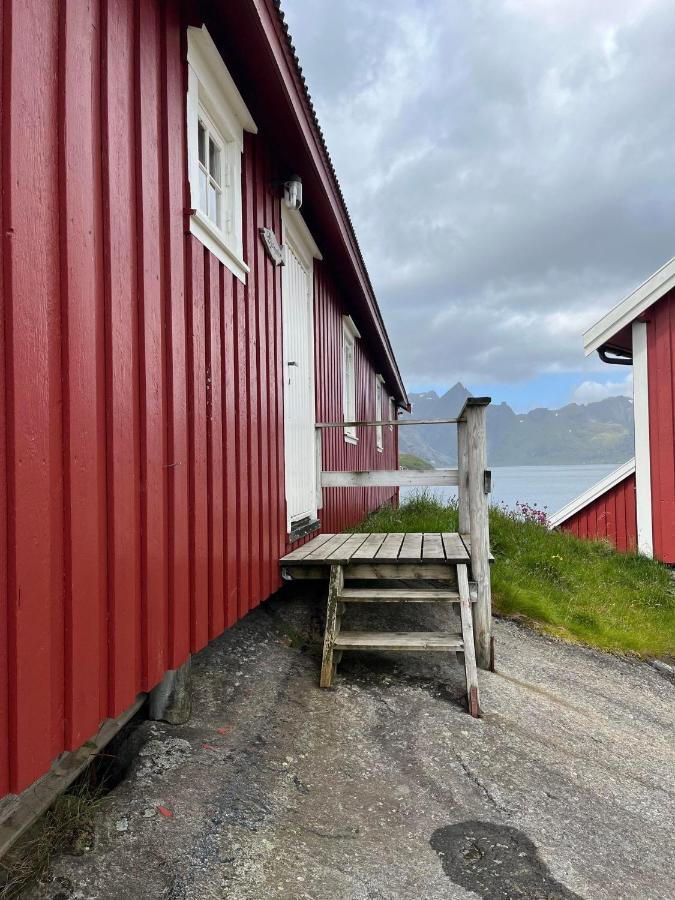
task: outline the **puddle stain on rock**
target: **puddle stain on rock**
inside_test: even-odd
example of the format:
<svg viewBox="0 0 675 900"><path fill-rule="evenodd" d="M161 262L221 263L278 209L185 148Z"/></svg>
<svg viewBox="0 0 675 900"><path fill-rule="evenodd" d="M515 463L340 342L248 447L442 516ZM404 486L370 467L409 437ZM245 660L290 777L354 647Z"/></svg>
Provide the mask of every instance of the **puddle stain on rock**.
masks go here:
<svg viewBox="0 0 675 900"><path fill-rule="evenodd" d="M481 821L467 821L435 829L429 843L439 856L444 872L454 883L487 900L541 900L584 900L579 895L567 889L555 879L539 856L536 846L524 833L514 828Z"/></svg>

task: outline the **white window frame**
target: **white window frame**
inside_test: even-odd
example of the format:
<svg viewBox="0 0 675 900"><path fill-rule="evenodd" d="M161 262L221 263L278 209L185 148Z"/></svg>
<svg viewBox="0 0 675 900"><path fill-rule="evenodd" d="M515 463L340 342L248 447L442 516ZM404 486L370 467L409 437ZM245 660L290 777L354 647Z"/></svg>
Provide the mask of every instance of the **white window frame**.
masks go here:
<svg viewBox="0 0 675 900"><path fill-rule="evenodd" d="M383 421L383 390L384 380L381 374L377 374L375 384L375 419L379 422ZM376 433L376 448L378 452L383 452L383 425L377 425L375 429Z"/></svg>
<svg viewBox="0 0 675 900"><path fill-rule="evenodd" d="M191 213L190 230L218 259L244 283L249 269L243 257L242 171L243 131L257 133L257 128L222 59L206 28L187 28L188 48L187 142ZM198 137L198 124L201 118L221 149L221 227L200 209Z"/></svg>
<svg viewBox="0 0 675 900"><path fill-rule="evenodd" d="M347 422L356 420L357 415L356 406L356 342L361 336L355 324L350 316L343 316L343 343L342 366L343 390L343 421ZM351 444L358 444L358 438L356 426L344 426L344 441Z"/></svg>

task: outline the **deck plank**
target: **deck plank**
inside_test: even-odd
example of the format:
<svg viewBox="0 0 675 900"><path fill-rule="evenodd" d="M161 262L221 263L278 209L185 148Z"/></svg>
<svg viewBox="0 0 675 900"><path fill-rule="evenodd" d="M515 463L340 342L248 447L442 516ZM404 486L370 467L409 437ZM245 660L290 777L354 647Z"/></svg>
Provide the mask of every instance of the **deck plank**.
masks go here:
<svg viewBox="0 0 675 900"><path fill-rule="evenodd" d="M461 537L456 533L442 533L441 537L443 543L446 559L450 562L454 562L465 563L469 561L470 556L467 548Z"/></svg>
<svg viewBox="0 0 675 900"><path fill-rule="evenodd" d="M318 546L302 560L302 564L314 564L318 562L326 562L331 558L331 554L349 539L350 535L346 533L333 534L328 541Z"/></svg>
<svg viewBox="0 0 675 900"><path fill-rule="evenodd" d="M423 537L423 560L445 560L446 556L441 536L439 533L425 533Z"/></svg>
<svg viewBox="0 0 675 900"><path fill-rule="evenodd" d="M422 551L423 537L422 533L405 533L398 557L398 562L414 563L422 561Z"/></svg>
<svg viewBox="0 0 675 900"><path fill-rule="evenodd" d="M381 547L377 552L374 559L379 562L397 562L402 543L405 536L403 533L389 533L385 539Z"/></svg>
<svg viewBox="0 0 675 900"><path fill-rule="evenodd" d="M365 541L352 556L352 561L360 560L367 561L373 558L382 545L386 537L386 533L370 533L367 537Z"/></svg>
<svg viewBox="0 0 675 900"><path fill-rule="evenodd" d="M348 536L347 540L337 548L331 552L329 559L331 563L345 565L349 563L353 554L360 548L368 537L368 533L356 533Z"/></svg>
<svg viewBox="0 0 675 900"><path fill-rule="evenodd" d="M466 534L463 533L458 535L452 535L454 536L458 536L464 545L470 558L471 552L471 541L470 536L467 532ZM494 557L491 551L489 551L488 559L490 563L494 562Z"/></svg>
<svg viewBox="0 0 675 900"><path fill-rule="evenodd" d="M281 564L301 561L306 558L308 554L324 544L334 535L329 533L325 533L318 536L292 551L280 560Z"/></svg>

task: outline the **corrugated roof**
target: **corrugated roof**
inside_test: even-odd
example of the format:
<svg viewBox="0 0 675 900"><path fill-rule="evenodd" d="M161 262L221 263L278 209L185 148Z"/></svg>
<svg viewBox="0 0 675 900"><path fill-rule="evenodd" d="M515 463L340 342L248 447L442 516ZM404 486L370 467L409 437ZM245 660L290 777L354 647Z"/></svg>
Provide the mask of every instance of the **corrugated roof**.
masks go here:
<svg viewBox="0 0 675 900"><path fill-rule="evenodd" d="M395 366L403 392L405 402L408 399L393 350L358 240L340 183L328 148L299 58L282 7L281 0L272 0L273 5L277 12L279 22L286 39L288 50L293 61L298 80L301 85L311 122L316 133L326 167L331 177L345 216L364 277L370 291L370 299L379 318L382 329L387 341L388 349Z"/></svg>

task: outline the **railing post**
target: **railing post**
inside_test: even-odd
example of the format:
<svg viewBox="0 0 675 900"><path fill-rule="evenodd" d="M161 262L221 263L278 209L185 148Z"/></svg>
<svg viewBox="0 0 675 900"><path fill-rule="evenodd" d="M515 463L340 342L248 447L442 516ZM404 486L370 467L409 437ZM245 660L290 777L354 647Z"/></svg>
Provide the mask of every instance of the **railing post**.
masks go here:
<svg viewBox="0 0 675 900"><path fill-rule="evenodd" d="M489 671L493 667L492 632L488 503L485 478L486 464L486 409L490 402L490 398L468 398L461 417L466 419L466 437L468 465L469 530L471 546L471 563L472 575L477 587L477 599L473 606L474 633L477 665Z"/></svg>
<svg viewBox="0 0 675 900"><path fill-rule="evenodd" d="M458 477L458 530L460 534L468 534L470 530L469 495L469 470L467 420L462 420L457 423Z"/></svg>

